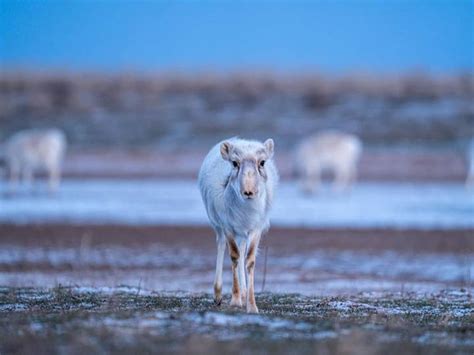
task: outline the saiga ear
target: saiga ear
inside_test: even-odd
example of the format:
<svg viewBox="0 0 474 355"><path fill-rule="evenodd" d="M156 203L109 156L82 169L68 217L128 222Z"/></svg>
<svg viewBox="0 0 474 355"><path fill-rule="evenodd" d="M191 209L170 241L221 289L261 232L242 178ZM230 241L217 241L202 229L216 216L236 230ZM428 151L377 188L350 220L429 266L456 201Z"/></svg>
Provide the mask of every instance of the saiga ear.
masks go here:
<svg viewBox="0 0 474 355"><path fill-rule="evenodd" d="M268 159L270 159L273 157L274 151L274 143L273 139L269 138L264 143L265 148L268 156Z"/></svg>
<svg viewBox="0 0 474 355"><path fill-rule="evenodd" d="M230 155L232 147L231 143L227 141L224 141L220 146L220 151L221 155L224 160L230 160Z"/></svg>

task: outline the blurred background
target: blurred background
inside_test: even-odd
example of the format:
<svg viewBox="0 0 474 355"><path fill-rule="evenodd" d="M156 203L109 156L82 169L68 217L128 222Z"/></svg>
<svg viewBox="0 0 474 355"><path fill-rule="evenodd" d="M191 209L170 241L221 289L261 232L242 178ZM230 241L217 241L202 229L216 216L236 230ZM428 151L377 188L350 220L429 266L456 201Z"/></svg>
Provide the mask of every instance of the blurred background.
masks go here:
<svg viewBox="0 0 474 355"><path fill-rule="evenodd" d="M63 180L55 194L45 194L43 182L23 185L13 194L8 193L8 169L4 169L0 190L0 285L52 287L57 284L110 287L122 284L157 290L212 291L215 253L214 236L208 224L196 185L197 171L207 151L220 140L233 136L263 140L271 136L275 140L277 165L282 179L272 215L273 229L264 240L256 275L257 291L332 294L364 291L439 290L449 287L466 287L472 291L474 207L472 190L463 186L469 170L468 143L474 135L473 1L355 1L14 1L0 1L0 142L5 142L19 130L57 128L64 132L68 145L63 164ZM311 195L301 192L294 173L295 149L308 135L331 129L357 135L363 146L355 185L346 191L336 193L327 184ZM230 291L230 276L225 273L224 292ZM328 183L332 173L323 174Z"/></svg>
<svg viewBox="0 0 474 355"><path fill-rule="evenodd" d="M180 352L267 352L320 353L473 353L474 199L474 119L474 3L470 0L273 0L153 1L67 0L0 0L0 314L0 353L106 353L140 353L171 349ZM206 154L215 143L232 136L275 141L275 160L281 176L271 214L271 230L261 241L255 276L256 299L262 315L250 316L229 307L231 284L230 258L224 258L223 303L218 309L212 301L216 256L215 240L197 188L197 172ZM314 163L314 177L303 174Z"/></svg>

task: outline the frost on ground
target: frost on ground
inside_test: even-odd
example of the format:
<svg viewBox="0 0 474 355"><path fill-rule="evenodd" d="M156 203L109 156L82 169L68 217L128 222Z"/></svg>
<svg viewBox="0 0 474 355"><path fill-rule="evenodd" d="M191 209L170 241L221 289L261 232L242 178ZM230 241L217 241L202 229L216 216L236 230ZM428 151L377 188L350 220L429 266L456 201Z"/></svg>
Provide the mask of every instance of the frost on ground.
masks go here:
<svg viewBox="0 0 474 355"><path fill-rule="evenodd" d="M116 242L104 240L100 234L96 239L99 244L90 245L80 237L71 245L54 245L61 240L51 240L40 233L34 246L18 239L15 243L0 242L0 285L19 287L53 287L57 284L102 287L104 291L121 284L139 285L144 288L156 290L174 290L210 292L215 268L215 248L211 233L197 248L187 233L169 243L156 237L147 243L131 232L129 240L135 240L136 245L122 245ZM434 252L403 252L392 250L379 250L375 251L323 249L315 245L302 247L297 250L290 250L291 240L296 240L289 237L284 245L272 245L272 239L263 241L271 246L267 249L262 248L258 261L256 277L257 291L284 292L288 290L304 294L330 295L352 293L362 291L413 291L434 292L447 288L462 287L472 291L471 276L474 272L474 255L470 245L466 245L462 253ZM225 257L224 291L230 290L230 261ZM299 238L298 243L304 242Z"/></svg>
<svg viewBox="0 0 474 355"><path fill-rule="evenodd" d="M472 229L474 225L474 201L473 194L466 190L462 184L416 183L358 183L351 192L337 194L324 189L314 196L307 196L301 193L295 181L280 183L271 216L272 225L282 227L369 228L462 229ZM208 221L195 180L103 180L65 180L58 194L53 196L37 192L32 194L24 191L13 198L0 198L0 222L21 224L36 223L77 223L136 225L208 225ZM6 190L5 184L0 184L0 194Z"/></svg>
<svg viewBox="0 0 474 355"><path fill-rule="evenodd" d="M259 293L257 299L261 313L257 315L249 315L228 305L230 300L226 296L223 307L215 307L211 295L178 292L158 293L126 286L113 289L101 289L58 286L52 289L16 288L0 287L0 353L76 352L83 351L96 353L114 351L134 353L145 352L201 352L223 351L236 352L241 350L278 353L292 352L304 353L325 352L401 353L471 353L474 349L474 306L471 294L464 289L448 290L433 294L411 293L364 293L342 297L318 297L293 294Z"/></svg>

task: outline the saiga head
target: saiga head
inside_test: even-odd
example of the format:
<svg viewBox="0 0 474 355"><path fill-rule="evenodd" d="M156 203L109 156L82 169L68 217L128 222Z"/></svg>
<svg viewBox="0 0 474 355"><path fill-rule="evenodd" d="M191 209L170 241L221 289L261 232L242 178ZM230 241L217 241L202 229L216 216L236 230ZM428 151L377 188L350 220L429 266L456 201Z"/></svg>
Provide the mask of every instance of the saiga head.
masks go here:
<svg viewBox="0 0 474 355"><path fill-rule="evenodd" d="M251 200L257 198L265 189L265 183L267 179L266 162L273 158L274 147L274 143L272 139L267 139L263 144L258 142L224 141L219 148L223 159L229 162L232 167L232 171L228 183L243 200Z"/></svg>

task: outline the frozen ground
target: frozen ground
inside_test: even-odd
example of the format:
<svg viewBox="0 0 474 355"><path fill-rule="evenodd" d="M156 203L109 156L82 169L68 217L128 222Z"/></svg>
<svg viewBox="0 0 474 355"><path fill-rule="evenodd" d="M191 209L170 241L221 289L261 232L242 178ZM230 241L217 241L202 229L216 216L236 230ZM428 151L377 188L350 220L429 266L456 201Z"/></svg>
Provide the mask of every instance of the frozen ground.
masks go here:
<svg viewBox="0 0 474 355"><path fill-rule="evenodd" d="M274 292L295 292L311 295L325 295L348 294L365 291L405 291L434 292L449 288L463 287L474 292L471 277L474 273L474 255L402 254L393 252L371 253L343 251L313 251L297 254L282 255L277 251L271 250L265 262L264 252L259 258L256 279L256 289ZM69 285L82 285L98 287L112 287L122 284L136 285L146 290L171 290L211 292L214 273L215 254L211 253L200 254L191 249L178 249L156 244L142 250L113 247L91 249L86 251L75 248L62 249L50 247L34 248L20 248L10 247L0 250L0 285L46 287L53 287L58 284ZM229 294L231 286L230 267L227 264L224 277L224 291Z"/></svg>
<svg viewBox="0 0 474 355"><path fill-rule="evenodd" d="M351 231L323 231L280 229L275 228L263 238L257 261L257 270L255 276L256 290L277 293L295 292L307 295L337 295L361 292L438 292L444 289L462 288L473 292L472 274L474 276L474 243L468 231L433 232ZM139 287L143 290L166 291L211 292L215 269L216 247L211 229L191 227L99 227L49 226L4 227L0 231L0 285L19 287L54 287L59 284L107 288L125 284ZM224 263L224 293L229 294L231 287L230 259L227 254Z"/></svg>
<svg viewBox="0 0 474 355"><path fill-rule="evenodd" d="M68 287L59 287L51 289L14 288L0 287L0 353L6 353L151 353L285 353L312 354L316 353L405 354L471 354L474 349L473 306L471 293L462 290L431 293L362 293L352 296L326 297L268 293L258 294L257 299L260 309L260 315L249 315L228 306L229 297L225 297L223 306L216 308L209 294L191 293L166 293L144 292L139 288L124 287L107 289Z"/></svg>
<svg viewBox="0 0 474 355"><path fill-rule="evenodd" d="M272 225L277 226L297 227L402 228L435 229L474 229L474 191L469 192L461 184L437 183L359 183L349 194L334 193L325 188L317 195L309 197L301 194L295 183L285 181L279 186L272 216ZM0 199L0 222L20 224L50 222L150 225L207 225L207 219L195 181L187 180L105 180L65 180L58 194L51 196L40 192L29 194L24 191L13 197L4 197ZM5 193L5 184L0 187Z"/></svg>

